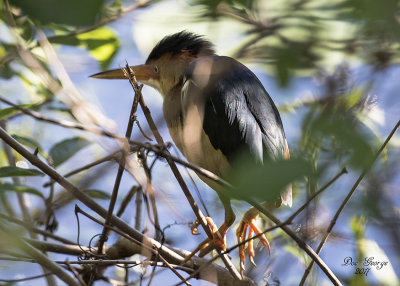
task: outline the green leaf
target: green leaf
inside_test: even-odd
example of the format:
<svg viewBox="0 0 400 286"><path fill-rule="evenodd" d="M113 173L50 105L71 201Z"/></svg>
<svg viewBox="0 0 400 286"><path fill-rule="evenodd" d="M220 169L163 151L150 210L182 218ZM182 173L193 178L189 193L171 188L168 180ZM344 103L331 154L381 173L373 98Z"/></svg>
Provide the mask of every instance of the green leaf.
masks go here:
<svg viewBox="0 0 400 286"><path fill-rule="evenodd" d="M104 0L87 0L83 1L79 0L37 0L33 1L19 0L10 0L11 4L22 9L23 12L30 17L37 20L43 24L52 23L64 24L78 26L93 25L98 19L100 13L103 6Z"/></svg>
<svg viewBox="0 0 400 286"><path fill-rule="evenodd" d="M348 158L348 163L354 167L359 168L364 168L369 165L374 155L372 147L369 141L370 135L362 126L360 122L357 122L351 114L337 111L338 112L333 112L327 110L319 114L312 111L307 116L307 122L305 121L303 133L308 139L318 143L321 146L330 154L336 156L337 158L344 157Z"/></svg>
<svg viewBox="0 0 400 286"><path fill-rule="evenodd" d="M27 147L34 149L38 148L39 151L42 155L43 153L43 151L39 143L32 138L24 136L21 136L14 134L13 133L12 137L21 144Z"/></svg>
<svg viewBox="0 0 400 286"><path fill-rule="evenodd" d="M13 115L19 112L19 109L12 107L7 107L9 108L0 109L0 119L2 119ZM22 104L18 106L20 106L26 108L30 108L36 105L37 104Z"/></svg>
<svg viewBox="0 0 400 286"><path fill-rule="evenodd" d="M84 192L91 197L96 199L109 200L111 198L110 194L109 194L104 191L93 189L88 189L84 191Z"/></svg>
<svg viewBox="0 0 400 286"><path fill-rule="evenodd" d="M88 49L92 57L99 61L100 65L103 70L107 69L119 49L120 45L119 39L115 33L111 28L107 27L101 27L89 32L77 35L60 35L49 38L50 42L57 44L60 44L74 46L79 46L83 48Z"/></svg>
<svg viewBox="0 0 400 286"><path fill-rule="evenodd" d="M73 137L75 138L70 138L62 141L56 144L50 149L49 156L52 158L54 166L56 166L56 167L60 165L66 161L76 153L80 150L92 143L81 137Z"/></svg>
<svg viewBox="0 0 400 286"><path fill-rule="evenodd" d="M312 176L312 168L309 162L302 159L295 159L271 161L264 162L264 165L254 164L253 160L244 156L235 163L230 181L232 182L235 187L233 191L233 195L240 199L243 198L243 194L249 197L255 197L274 204L280 196L280 192L286 188L291 183L306 176Z"/></svg>
<svg viewBox="0 0 400 286"><path fill-rule="evenodd" d="M2 118L8 117L18 112L19 110L15 108L11 107L7 107L9 108L0 109L0 119L4 119Z"/></svg>
<svg viewBox="0 0 400 286"><path fill-rule="evenodd" d="M44 198L43 194L39 191L33 188L23 185L6 183L2 183L1 185L0 183L0 191L12 191L22 193L28 193L39 196L39 197Z"/></svg>
<svg viewBox="0 0 400 286"><path fill-rule="evenodd" d="M118 50L120 45L119 39L115 33L111 28L107 27L101 27L97 29L77 36L80 41L84 43L89 50L90 54L100 63L102 70L107 69Z"/></svg>
<svg viewBox="0 0 400 286"><path fill-rule="evenodd" d="M7 177L26 176L44 176L44 172L43 174L41 171L34 169L27 169L16 167L9 166L5 167L0 167L0 177Z"/></svg>

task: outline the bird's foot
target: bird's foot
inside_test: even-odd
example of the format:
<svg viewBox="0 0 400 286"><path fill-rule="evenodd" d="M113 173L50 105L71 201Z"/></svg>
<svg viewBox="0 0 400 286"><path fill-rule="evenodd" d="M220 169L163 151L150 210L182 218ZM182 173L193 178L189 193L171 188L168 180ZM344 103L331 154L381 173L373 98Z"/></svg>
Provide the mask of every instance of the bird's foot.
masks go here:
<svg viewBox="0 0 400 286"><path fill-rule="evenodd" d="M241 275L243 278L243 273L245 269L244 265L245 257L245 243L243 243L246 239L246 234L248 229L247 240L248 238L248 254L250 262L255 266L256 265L253 259L255 255L254 250L254 240L256 235L260 241L263 245L267 247L268 253L270 255L270 246L268 241L265 236L261 231L256 224L256 220L258 216L258 211L252 207L250 210L246 212L237 229L236 233L237 239L239 246L240 270Z"/></svg>
<svg viewBox="0 0 400 286"><path fill-rule="evenodd" d="M223 227L219 229L210 217L206 217L207 225L209 229L212 234L212 239L208 238L203 241L194 251L185 258L184 262L188 261L192 257L200 250L199 256L202 257L204 256L214 249L220 249L225 252L226 248L226 236L227 228ZM198 227L200 223L197 219L191 227L192 233L194 235L198 235Z"/></svg>

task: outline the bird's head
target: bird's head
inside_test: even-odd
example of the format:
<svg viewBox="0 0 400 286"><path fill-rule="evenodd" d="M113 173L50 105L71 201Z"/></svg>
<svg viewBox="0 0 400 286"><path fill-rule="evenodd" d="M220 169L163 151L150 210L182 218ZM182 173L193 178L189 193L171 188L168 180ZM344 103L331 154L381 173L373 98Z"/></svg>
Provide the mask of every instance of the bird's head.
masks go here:
<svg viewBox="0 0 400 286"><path fill-rule="evenodd" d="M164 38L153 48L144 65L131 66L138 81L155 88L165 97L172 89L177 88L182 84L185 71L189 64L198 57L211 55L215 54L212 44L201 36L189 32L183 31ZM95 74L90 77L94 78L111 79L127 79L121 69L116 69Z"/></svg>

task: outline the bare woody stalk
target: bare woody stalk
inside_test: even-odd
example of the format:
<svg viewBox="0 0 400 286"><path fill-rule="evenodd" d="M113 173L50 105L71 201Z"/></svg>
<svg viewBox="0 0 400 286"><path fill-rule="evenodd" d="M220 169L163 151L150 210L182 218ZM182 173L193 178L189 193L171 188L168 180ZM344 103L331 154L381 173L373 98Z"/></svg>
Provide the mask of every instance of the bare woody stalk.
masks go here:
<svg viewBox="0 0 400 286"><path fill-rule="evenodd" d="M252 240L254 240L266 233L281 227L282 226L291 224L293 220L301 211L305 209L310 202L318 195L324 191L339 178L339 177L347 172L346 168L344 168L328 182L317 192L312 196L300 207L291 215L285 221L280 224L275 225L266 229L259 234L255 235L252 237L242 241L239 243L227 249L224 253L229 253L240 246L245 244ZM211 259L205 264L194 272L190 274L191 275L185 279L189 280L197 275L206 267L220 257L216 256ZM183 283L179 283L174 286L180 286Z"/></svg>
<svg viewBox="0 0 400 286"><path fill-rule="evenodd" d="M174 161L169 156L165 156L166 159L173 173L179 184L193 211L204 230L209 238L212 239L212 234L210 230L207 225L207 221L195 201L181 175ZM158 130L151 115L151 113L145 102L137 83L132 70L130 69L128 63L125 73L128 73L128 78L136 94L138 94L139 102L144 114L146 119L155 138L158 144L164 146L165 143ZM229 271L237 280L242 280L241 276L230 260L228 255L222 255L221 258ZM223 252L217 248L218 253L220 254ZM166 154L169 154L168 150L165 150Z"/></svg>
<svg viewBox="0 0 400 286"><path fill-rule="evenodd" d="M114 184L113 190L111 196L109 205L108 212L105 223L106 226L110 224L111 217L113 213L118 194L118 192L123 173L125 169L126 159L128 149L127 142L124 142L123 150L124 150L123 154L120 159L117 173ZM129 140L131 136L133 128L134 123L136 119L136 113L138 105L138 96L135 92L135 96L133 100L130 114L126 131L125 136L126 139ZM104 227L98 243L98 251L100 255L102 252L104 243L107 239L107 229L108 228Z"/></svg>
<svg viewBox="0 0 400 286"><path fill-rule="evenodd" d="M75 197L93 211L105 218L107 214L107 210L102 207L62 176L54 169L41 160L36 156L32 154L18 142L8 134L5 130L0 127L0 138L3 140L32 164L42 171L63 187ZM145 236L131 227L126 223L124 221L113 215L111 218L111 224L131 237L141 242L145 241L149 245L156 249L171 264L181 264L184 260L183 255L187 255L190 253L186 251L179 251L179 253L156 241ZM253 285L252 281L248 279L242 283L238 284L232 277L226 269L214 264L204 270L200 277L213 283L217 283L217 281L226 281L233 285ZM185 266L196 268L206 263L207 260L194 257L191 262L186 263ZM216 274L215 278L211 273Z"/></svg>
<svg viewBox="0 0 400 286"><path fill-rule="evenodd" d="M31 163L53 179L68 191L76 198L83 203L89 208L104 218L107 214L107 210L102 207L86 194L80 190L57 172L55 169L49 166L37 157L32 154L13 138L3 129L0 126L0 138L2 139ZM143 235L131 227L126 223L117 217L113 215L111 221L111 223L132 237L140 241L144 239ZM150 244L166 252L164 255L174 263L180 263L183 259L183 258L166 247L160 245L157 241L151 240Z"/></svg>
<svg viewBox="0 0 400 286"><path fill-rule="evenodd" d="M324 236L321 241L316 251L317 255L320 253L330 234L337 220L344 208L347 204L359 185L362 180L372 167L378 158L393 136L396 132L400 125L400 119L390 133L382 145L376 153L373 159L364 171L360 175L351 189L337 211L331 221ZM311 261L304 274L299 285L304 285L305 282L309 274L314 263L314 261Z"/></svg>
<svg viewBox="0 0 400 286"><path fill-rule="evenodd" d="M0 96L0 101L4 102L9 105L19 110L23 113L36 119L48 123L60 126L66 128L71 128L75 129L89 132L122 141L126 140L125 138L117 135L109 131L91 127L85 126L81 124L65 120L60 121L53 118L48 117L35 111L33 111L15 104ZM231 188L232 186L227 182L221 178L209 171L198 166L192 164L174 156L165 150L166 146L165 144L159 145L155 145L141 142L133 140L128 140L131 146L131 150L135 151L136 146L141 147L153 152L159 156L166 158L170 158L177 163L186 167L190 168L198 174L202 175L222 185L223 186Z"/></svg>
<svg viewBox="0 0 400 286"><path fill-rule="evenodd" d="M28 207L29 203L27 200L27 195L23 193L17 193L17 197L21 210L24 219L28 224L33 226L34 225L32 217ZM16 166L15 157L10 146L4 143L4 149L10 166L14 167ZM56 282L53 276L50 276L46 275L45 278L49 286L56 286ZM29 229L28 230L29 234L31 238L37 238L37 234ZM12 179L15 185L16 184L20 184L20 179L17 177L13 177ZM0 121L0 126L5 129L6 129L6 125L5 121ZM43 268L43 272L46 273L47 269Z"/></svg>

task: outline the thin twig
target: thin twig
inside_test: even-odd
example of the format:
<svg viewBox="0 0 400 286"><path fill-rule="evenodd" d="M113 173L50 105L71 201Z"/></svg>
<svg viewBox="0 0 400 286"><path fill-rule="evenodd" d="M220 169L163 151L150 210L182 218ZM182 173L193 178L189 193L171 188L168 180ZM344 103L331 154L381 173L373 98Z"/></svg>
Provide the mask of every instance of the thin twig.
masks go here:
<svg viewBox="0 0 400 286"><path fill-rule="evenodd" d="M79 282L82 286L87 286L87 284L85 282L76 270L67 260L65 263L68 270L70 270L72 272L74 276Z"/></svg>
<svg viewBox="0 0 400 286"><path fill-rule="evenodd" d="M138 146L144 148L153 152L157 155L162 157L166 159L170 159L177 163L190 169L194 171L199 175L205 176L205 177L214 181L224 187L233 188L231 184L220 177L209 171L203 168L183 160L179 158L172 155L167 149L165 144L159 144L155 145L132 140L128 140L131 145ZM135 150L135 147L132 147L132 150Z"/></svg>
<svg viewBox="0 0 400 286"><path fill-rule="evenodd" d="M122 151L123 150L118 150L97 160L81 167L71 171L63 175L66 179L67 178L74 175L98 165L109 161L113 159L117 159L118 157L117 155L121 153ZM52 181L51 181L44 184L43 187L47 187L55 183Z"/></svg>
<svg viewBox="0 0 400 286"><path fill-rule="evenodd" d="M116 215L119 217L121 217L129 203L132 199L134 195L140 191L141 187L142 186L133 186L123 200L122 201L119 210L118 210ZM135 228L138 229L140 228Z"/></svg>
<svg viewBox="0 0 400 286"><path fill-rule="evenodd" d="M75 36L92 31L96 29L106 25L119 19L123 16L128 13L136 10L142 8L148 7L154 1L150 0L145 2L139 1L139 2L128 7L123 8L119 14L108 17L101 20L97 23L92 26L83 29L79 29L69 33L63 35L59 35L53 36L48 38L49 41L54 41L60 38L70 37ZM3 58L0 62L0 66L7 64L17 58L13 55L9 55ZM36 44L31 46L30 49L38 47L39 43L37 42Z"/></svg>
<svg viewBox="0 0 400 286"><path fill-rule="evenodd" d="M106 210L98 204L91 198L58 173L55 169L49 166L39 158L31 153L24 147L7 133L4 129L0 128L0 138L3 140L19 153L32 164L49 176L63 187L77 199L99 215L104 218L108 211ZM184 259L181 255L172 250L168 247L152 239L145 236L141 233L132 228L122 220L115 216L112 216L112 225L114 225L120 230L127 234L132 238L136 238L139 241L147 241L152 245L154 245L157 249L169 263L180 264ZM211 272L217 273L217 276L207 275L201 277L216 284L217 279L221 279L232 282L236 281L227 270L217 265L213 264ZM196 263L204 264L206 260L205 259L195 258ZM245 282L250 285L254 283L251 279L246 279ZM194 265L193 262L188 262L187 265ZM204 271L208 272L208 268Z"/></svg>
<svg viewBox="0 0 400 286"><path fill-rule="evenodd" d="M61 261L54 261L59 264L63 264L70 263L68 264L89 265L104 265L102 266L117 265L119 264L124 265L137 265L150 266L167 267L166 263L146 260L142 261L136 260L138 261L126 260L108 260L105 259L101 260L90 260L68 261L69 262ZM189 268L184 266L171 264L175 269L182 270L189 273L195 271L191 268Z"/></svg>
<svg viewBox="0 0 400 286"><path fill-rule="evenodd" d="M20 282L23 282L36 279L42 278L48 276L55 275L52 273L44 273L44 274L33 276L17 279L0 279L0 283L1 282L12 284Z"/></svg>
<svg viewBox="0 0 400 286"><path fill-rule="evenodd" d="M152 181L151 171L147 163L147 159L145 155L143 153L145 152L139 152L138 157L141 161L147 178L146 191L150 199L151 207L151 208L153 212L153 217L154 221L152 223L154 224L156 236L155 234L156 241L161 239L161 230L159 222L159 218L156 204L154 187ZM149 212L149 208L147 208L148 210ZM150 215L149 213L149 217L151 217Z"/></svg>
<svg viewBox="0 0 400 286"><path fill-rule="evenodd" d="M344 167L337 175L328 182L317 192L311 197L300 207L290 216L283 222L281 224L270 227L266 229L260 233L242 241L227 249L224 253L228 254L229 253L240 246L245 244L252 240L254 240L265 234L282 226L286 225L291 224L293 220L300 212L304 210L307 206L316 196L320 194L325 190L332 184L342 175L348 171ZM211 259L205 264L187 277L186 280L193 278L205 268L217 259L219 258L220 254ZM183 284L179 283L174 286L176 286ZM188 260L188 256L184 259Z"/></svg>
<svg viewBox="0 0 400 286"><path fill-rule="evenodd" d="M316 262L323 271L331 281L334 285L338 286L342 285L338 278L336 276L320 257L314 251L304 240L297 236L295 232L291 230L288 226L282 224L282 222L265 207L261 204L251 199L244 197L239 198L245 200L256 208L268 218L276 224L281 226L280 228L290 236L299 246L302 249L310 256L312 260Z"/></svg>
<svg viewBox="0 0 400 286"><path fill-rule="evenodd" d="M118 139L122 139L123 137L118 136L109 131L102 129L98 127L93 127L85 126L81 124L66 120L57 120L46 116L40 113L18 105L13 103L6 99L0 96L0 101L1 101L9 105L34 118L38 120L68 128L72 128L74 129L92 132L92 133L112 138Z"/></svg>
<svg viewBox="0 0 400 286"><path fill-rule="evenodd" d="M17 195L18 202L21 209L22 214L23 218L29 225L33 226L34 224L28 205L29 205L27 194L18 192ZM10 166L14 167L16 166L15 157L13 152L10 146L3 142L5 152ZM46 274L45 278L49 286L56 286L56 282L53 276L47 276ZM13 183L19 185L20 183L20 178L16 177L12 177ZM37 238L36 233L28 229L29 236L32 238ZM5 121L0 121L0 126L6 130L6 125ZM47 273L47 269L43 268L43 273Z"/></svg>
<svg viewBox="0 0 400 286"><path fill-rule="evenodd" d="M335 214L332 219L327 229L325 234L320 243L316 251L317 254L319 254L328 238L337 220L344 208L347 204L362 180L372 167L378 158L393 136L396 132L400 125L400 119L390 133L382 145L376 153L374 157L370 163L360 175L351 189ZM305 282L310 272L314 262L314 260L312 260L306 270L303 276L299 285L304 285Z"/></svg>
<svg viewBox="0 0 400 286"><path fill-rule="evenodd" d="M183 276L176 271L171 265L160 253L157 248L152 248L155 246L153 245L152 244L153 247L146 245L146 243L141 242L131 237L130 237L117 229L111 226L107 226L105 223L101 222L82 210L76 205L75 208L75 212L79 212L92 220L97 223L103 225L103 226L106 230L107 228L111 229L120 235L129 240L135 243L140 245L150 251L161 259L170 270L179 278L183 281L185 280ZM189 283L185 282L186 285L190 285Z"/></svg>
<svg viewBox="0 0 400 286"><path fill-rule="evenodd" d="M38 120L57 125L62 127L69 128L90 132L95 134L104 136L122 141L126 140L126 138L117 135L109 131L91 127L85 126L81 124L66 120L58 120L50 118L35 111L32 111L28 109L15 104L0 96L0 101L5 102L5 103ZM165 152L164 148L160 148L160 146L166 146L166 144L154 145L133 140L129 140L129 144L142 147L155 153L163 158L167 159L167 157L180 164L191 169L197 173L206 177L226 187L231 187L231 185L227 182L211 172L205 169L195 165L187 162L179 158L172 156L169 152Z"/></svg>
<svg viewBox="0 0 400 286"><path fill-rule="evenodd" d="M49 237L64 243L69 244L74 244L74 243L62 237L57 236L50 232L46 231L36 228L31 224L12 217L4 214L2 213L0 213L0 218L7 220L9 222L11 222L22 226L29 230L29 231L37 233L47 237Z"/></svg>
<svg viewBox="0 0 400 286"><path fill-rule="evenodd" d="M346 168L343 168L337 175L328 182L319 190L310 196L306 202L296 211L285 221L292 222L295 217L302 211L306 208L309 203L317 196L327 189L330 185L334 183L338 178L344 174L347 174L348 172Z"/></svg>
<svg viewBox="0 0 400 286"><path fill-rule="evenodd" d="M101 20L97 23L87 28L77 30L72 32L65 35L59 35L47 38L50 40L48 41L50 41L58 37L64 37L73 36L89 32L106 25L119 19L126 14L141 8L145 8L151 4L152 0L148 1L138 1L138 3L137 3L125 8L123 8L119 14L108 17Z"/></svg>
<svg viewBox="0 0 400 286"><path fill-rule="evenodd" d="M75 286L79 286L79 284L68 274L61 267L55 263L42 253L27 243L19 237L2 229L0 229L1 236L8 241L12 242L16 247L34 259L45 269L51 272L68 285Z"/></svg>
<svg viewBox="0 0 400 286"><path fill-rule="evenodd" d="M0 138L2 139L31 163L45 173L71 193L72 195L83 203L89 208L104 218L107 214L107 211L86 194L80 190L57 172L55 169L49 166L37 157L32 154L0 127ZM137 238L138 241L142 241L144 237L141 233L132 228L122 220L115 216L112 216L112 224L119 228L133 238ZM183 258L166 247L161 245L153 239L151 243L162 249L167 257L174 263L181 262Z"/></svg>
<svg viewBox="0 0 400 286"><path fill-rule="evenodd" d="M142 205L143 201L142 196L143 192L141 188L136 192L135 205L136 203L135 225L135 229L139 230L141 229L142 213Z"/></svg>
<svg viewBox="0 0 400 286"><path fill-rule="evenodd" d="M25 238L25 242L26 241L33 246L38 249L42 251L46 251L56 253L64 254L68 255L81 256L93 250L93 249L98 250L95 248L91 247L91 248L78 245L74 244L62 244L49 242L33 239L31 239Z"/></svg>
<svg viewBox="0 0 400 286"><path fill-rule="evenodd" d="M125 153L121 158L119 162L119 166L115 180L113 189L109 204L108 213L106 218L105 225L109 225L111 217L113 213L118 193L119 188L123 173L125 169L126 159ZM132 132L134 123L136 120L136 113L138 105L138 95L135 91L135 96L133 100L129 118L125 135L125 137L128 141L130 139ZM98 243L98 247L99 253L102 253L104 243L107 239L107 230L108 229L104 228L101 235ZM141 87L137 86L136 88L141 91L142 85ZM128 63L125 68L129 69ZM136 81L136 78L133 79Z"/></svg>
<svg viewBox="0 0 400 286"><path fill-rule="evenodd" d="M181 175L175 163L171 158L167 157L167 161L170 167L182 190L198 220L201 224L208 237L212 240L213 236L208 226L205 217L200 210L197 205ZM139 97L139 102L140 104L146 119L155 138L157 143L160 145L166 145L158 130L151 115L151 113L145 102L140 90L135 90L135 93L138 93ZM237 280L242 280L242 278L237 270L232 263L227 255L220 256L229 271ZM126 69L130 76L133 71L129 68ZM223 252L217 248L218 253ZM135 78L132 76L127 77L133 79ZM164 152L168 152L167 150Z"/></svg>
<svg viewBox="0 0 400 286"><path fill-rule="evenodd" d="M108 212L105 223L105 225L109 225L112 214L114 210L119 188L123 173L125 169L126 159L126 154L120 158L119 166L116 177L109 205ZM134 123L136 120L136 113L138 105L138 97L135 92L135 96L133 100L129 118L125 135L125 137L128 141L130 139L132 132ZM108 229L104 228L98 244L99 248L99 253L101 253L104 243L107 239L107 230ZM129 68L128 63L126 68ZM143 87L137 87L141 89Z"/></svg>

